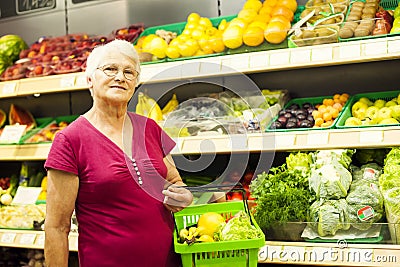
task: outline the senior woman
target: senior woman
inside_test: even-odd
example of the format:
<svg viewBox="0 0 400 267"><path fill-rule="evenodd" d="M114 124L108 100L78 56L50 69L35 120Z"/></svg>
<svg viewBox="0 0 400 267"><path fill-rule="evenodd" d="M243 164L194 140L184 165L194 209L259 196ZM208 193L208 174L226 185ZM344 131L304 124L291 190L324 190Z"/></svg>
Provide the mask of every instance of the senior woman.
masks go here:
<svg viewBox="0 0 400 267"><path fill-rule="evenodd" d="M138 56L131 43L121 40L114 40L104 45L96 47L88 57L86 73L89 89L93 98L93 107L62 131L57 134L45 163L48 176L47 213L45 223L45 251L46 267L68 267L68 239L72 214L75 209L79 230L78 251L80 267L123 267L142 266L156 267L180 265L180 260L173 250L173 235L174 225L172 212L177 212L192 202L192 194L182 186L184 185L169 153L175 144L153 120L127 111L127 107L138 83L140 68Z"/></svg>

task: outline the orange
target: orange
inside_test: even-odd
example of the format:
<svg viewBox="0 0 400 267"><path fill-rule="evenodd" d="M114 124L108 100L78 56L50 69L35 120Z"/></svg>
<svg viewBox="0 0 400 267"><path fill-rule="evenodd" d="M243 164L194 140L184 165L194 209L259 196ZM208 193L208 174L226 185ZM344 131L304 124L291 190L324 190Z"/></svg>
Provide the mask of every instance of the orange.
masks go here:
<svg viewBox="0 0 400 267"><path fill-rule="evenodd" d="M225 218L224 220L223 216L218 213L214 212L208 212L201 215L197 223L197 227L199 230L200 235L207 235L212 237L222 224L225 223Z"/></svg>
<svg viewBox="0 0 400 267"><path fill-rule="evenodd" d="M257 26L251 26L253 27L249 27L244 31L243 36L243 42L247 45L253 47L260 45L264 40L264 30L261 28Z"/></svg>
<svg viewBox="0 0 400 267"><path fill-rule="evenodd" d="M258 12L252 9L243 9L240 11L239 12L237 17L242 19L247 23L249 23L255 20L253 19L257 16Z"/></svg>
<svg viewBox="0 0 400 267"><path fill-rule="evenodd" d="M318 127L320 127L324 121L322 118L319 117L315 119L315 121L314 125Z"/></svg>
<svg viewBox="0 0 400 267"><path fill-rule="evenodd" d="M279 21L275 21L269 23L264 33L264 36L267 41L272 44L277 44L282 43L285 39L287 35L287 31L286 26L285 24Z"/></svg>
<svg viewBox="0 0 400 267"><path fill-rule="evenodd" d="M282 6L275 6L272 11L270 15L272 16L270 17L278 16L282 16L286 17L289 21L290 23L293 20L294 16L294 15L293 11L292 11L286 7Z"/></svg>
<svg viewBox="0 0 400 267"><path fill-rule="evenodd" d="M330 112L326 112L323 114L323 118L325 122L332 120L332 114Z"/></svg>
<svg viewBox="0 0 400 267"><path fill-rule="evenodd" d="M332 99L324 99L323 102L324 105L329 106L333 106L334 102L334 100Z"/></svg>
<svg viewBox="0 0 400 267"><path fill-rule="evenodd" d="M294 13L296 12L298 5L296 0L278 0L278 1L277 5L284 6L288 8Z"/></svg>
<svg viewBox="0 0 400 267"><path fill-rule="evenodd" d="M225 46L229 48L234 49L240 47L243 43L243 37L242 39L243 33L243 28L237 25L232 25L227 29L226 29L222 35L222 40Z"/></svg>
<svg viewBox="0 0 400 267"><path fill-rule="evenodd" d="M263 4L263 6L268 6L273 7L277 5L278 0L265 0Z"/></svg>
<svg viewBox="0 0 400 267"><path fill-rule="evenodd" d="M244 3L243 8L244 9L252 9L256 11L256 12L264 5L260 2L262 1L256 0L248 0Z"/></svg>
<svg viewBox="0 0 400 267"><path fill-rule="evenodd" d="M269 24L273 23L271 22L276 22L276 21L280 22L285 26L284 29L285 30L289 30L291 28L291 24L289 20L287 20L287 18L283 16L279 15L277 16L275 16L271 17Z"/></svg>

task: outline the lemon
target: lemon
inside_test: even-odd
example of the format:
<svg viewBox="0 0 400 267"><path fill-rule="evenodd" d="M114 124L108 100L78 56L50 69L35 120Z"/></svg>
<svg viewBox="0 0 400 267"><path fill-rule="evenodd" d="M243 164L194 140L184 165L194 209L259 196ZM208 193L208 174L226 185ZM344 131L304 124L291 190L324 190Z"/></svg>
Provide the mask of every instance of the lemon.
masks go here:
<svg viewBox="0 0 400 267"><path fill-rule="evenodd" d="M197 13L193 12L194 13L190 13L187 18L187 22L197 22L199 21L201 16Z"/></svg>
<svg viewBox="0 0 400 267"><path fill-rule="evenodd" d="M232 25L227 29L225 30L222 36L222 40L225 46L231 49L234 49L240 47L243 43L243 38L242 40L243 34L243 28L237 25Z"/></svg>
<svg viewBox="0 0 400 267"><path fill-rule="evenodd" d="M192 31L193 30L197 28L199 24L198 23L190 22L188 23L187 23L184 29L187 29Z"/></svg>
<svg viewBox="0 0 400 267"><path fill-rule="evenodd" d="M252 22L252 23L248 25L248 28L254 27L258 27L262 29L263 30L265 30L266 26L267 28L267 23L260 21L256 21Z"/></svg>
<svg viewBox="0 0 400 267"><path fill-rule="evenodd" d="M200 236L197 240L201 242L214 242L214 240L211 236L207 235L204 235Z"/></svg>
<svg viewBox="0 0 400 267"><path fill-rule="evenodd" d="M157 36L153 38L152 39L147 45L143 47L143 52L148 52L152 54L158 58L161 59L166 57L165 50L167 49L168 45L164 39L160 37Z"/></svg>
<svg viewBox="0 0 400 267"><path fill-rule="evenodd" d="M228 23L227 23L226 19L222 19L219 24L218 26L218 30L224 31L227 27Z"/></svg>
<svg viewBox="0 0 400 267"><path fill-rule="evenodd" d="M257 11L255 12L259 11L259 10L263 5L261 1L257 0L249 0L245 2L243 6L243 9L251 9Z"/></svg>
<svg viewBox="0 0 400 267"><path fill-rule="evenodd" d="M149 46L149 45L154 38L158 37L158 36L154 34L150 34L146 36L145 37L141 43L141 46L143 50L148 50Z"/></svg>
<svg viewBox="0 0 400 267"><path fill-rule="evenodd" d="M167 57L173 59L179 58L181 56L179 50L178 46L169 46L166 50L165 52Z"/></svg>
<svg viewBox="0 0 400 267"><path fill-rule="evenodd" d="M210 37L209 42L208 42L211 49L216 53L220 53L224 51L225 51L226 47L222 39L222 36L217 35L213 35L215 36Z"/></svg>
<svg viewBox="0 0 400 267"><path fill-rule="evenodd" d="M210 36L214 35L214 33L215 35L218 29L214 27L208 27L210 28L206 28L205 33Z"/></svg>
<svg viewBox="0 0 400 267"><path fill-rule="evenodd" d="M202 39L201 38L203 35L204 33L205 32L199 29L194 29L191 34L191 37L196 40Z"/></svg>
<svg viewBox="0 0 400 267"><path fill-rule="evenodd" d="M198 23L200 25L205 26L203 27L208 28L213 26L212 23L209 18L203 17L201 17Z"/></svg>
<svg viewBox="0 0 400 267"><path fill-rule="evenodd" d="M243 29L247 27L248 23L246 23L243 19L239 18L234 18L231 22L230 20L229 26L226 30L230 27L233 26L238 26L242 28Z"/></svg>
<svg viewBox="0 0 400 267"><path fill-rule="evenodd" d="M203 235L207 235L211 237L215 235L214 234L225 221L225 219L219 213L213 212L208 212L203 214L202 214L199 219L197 225L197 227L201 236Z"/></svg>
<svg viewBox="0 0 400 267"><path fill-rule="evenodd" d="M199 46L196 40L193 39L189 39L182 43L178 46L180 54L184 57L189 57L195 55L195 54L199 48Z"/></svg>
<svg viewBox="0 0 400 267"><path fill-rule="evenodd" d="M253 19L257 16L258 12L252 9L244 9L240 11L239 12L237 17L244 20L247 23L249 23L255 20Z"/></svg>
<svg viewBox="0 0 400 267"><path fill-rule="evenodd" d="M196 53L195 52L194 56L202 56L206 55L206 54L203 50L199 49L198 49Z"/></svg>

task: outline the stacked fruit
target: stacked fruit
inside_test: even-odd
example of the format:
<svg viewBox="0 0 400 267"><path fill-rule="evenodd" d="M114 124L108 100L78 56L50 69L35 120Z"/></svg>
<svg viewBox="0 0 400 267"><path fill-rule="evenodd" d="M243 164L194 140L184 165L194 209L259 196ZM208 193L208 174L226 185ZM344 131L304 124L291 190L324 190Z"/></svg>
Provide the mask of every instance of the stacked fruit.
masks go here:
<svg viewBox="0 0 400 267"><path fill-rule="evenodd" d="M332 98L328 98L324 99L321 105L316 105L317 110L313 111L312 114L315 122L314 127L328 127L332 125L334 121L339 115L349 98L349 94L345 93L340 94L335 94Z"/></svg>
<svg viewBox="0 0 400 267"><path fill-rule="evenodd" d="M138 102L136 106L136 113L140 115L148 117L156 121L156 122L161 121L163 120L163 116L161 108L155 100L147 95L147 94L140 92L138 96Z"/></svg>
<svg viewBox="0 0 400 267"><path fill-rule="evenodd" d="M190 244L197 242L214 242L214 235L225 222L224 217L218 213L214 212L208 212L201 215L197 223L197 227L195 226L190 227L181 229L179 233L180 241L181 243Z"/></svg>
<svg viewBox="0 0 400 267"><path fill-rule="evenodd" d="M226 47L233 49L237 48L245 44L249 46L257 46L263 43L264 39L270 43L275 44L283 43L287 36L287 32L291 27L291 23L294 18L294 13L297 8L297 2L294 0L267 0L262 3L260 0L247 0L238 14L237 18L233 19L223 34L223 42Z"/></svg>
<svg viewBox="0 0 400 267"><path fill-rule="evenodd" d="M374 101L366 97L362 97L355 102L351 107L351 117L347 118L345 122L345 126L375 125L399 124L400 120L400 93L398 96L390 100L385 100L381 98L378 98Z"/></svg>

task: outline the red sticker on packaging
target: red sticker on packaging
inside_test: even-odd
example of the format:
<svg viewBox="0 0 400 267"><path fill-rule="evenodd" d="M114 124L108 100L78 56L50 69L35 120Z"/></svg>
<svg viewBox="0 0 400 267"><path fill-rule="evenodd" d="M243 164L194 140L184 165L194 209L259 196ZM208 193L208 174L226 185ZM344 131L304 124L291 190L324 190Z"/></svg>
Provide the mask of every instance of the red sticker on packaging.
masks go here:
<svg viewBox="0 0 400 267"><path fill-rule="evenodd" d="M375 170L371 168L366 168L364 169L363 178L366 179L376 179L377 175L378 175L376 170Z"/></svg>
<svg viewBox="0 0 400 267"><path fill-rule="evenodd" d="M362 221L366 221L371 218L374 217L374 209L370 206L365 206L357 211L357 215L360 220Z"/></svg>

